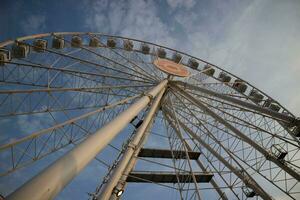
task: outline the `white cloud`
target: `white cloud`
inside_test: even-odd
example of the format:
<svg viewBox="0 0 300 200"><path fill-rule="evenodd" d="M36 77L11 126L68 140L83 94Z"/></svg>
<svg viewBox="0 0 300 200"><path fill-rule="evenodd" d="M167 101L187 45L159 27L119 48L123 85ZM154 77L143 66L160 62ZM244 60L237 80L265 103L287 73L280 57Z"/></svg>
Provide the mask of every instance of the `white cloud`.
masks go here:
<svg viewBox="0 0 300 200"><path fill-rule="evenodd" d="M300 115L300 88L297 87L300 83L298 75L300 71L300 62L299 57L300 47L299 38L300 24L298 23L300 18L300 6L299 2L293 1L286 2L257 0L247 4L240 4L233 1L227 4L219 2L217 7L210 9L201 10L197 16L195 13L187 13L183 11L176 13L175 18L178 23L183 27L186 32L187 45L182 46L183 50L187 51L196 56L203 58L228 70L255 85L277 100L298 116Z"/></svg>
<svg viewBox="0 0 300 200"><path fill-rule="evenodd" d="M36 15L31 15L26 18L20 22L22 30L23 28L24 33L29 34L33 34L40 33L44 31L46 27L45 25L46 17L43 15L38 14Z"/></svg>
<svg viewBox="0 0 300 200"><path fill-rule="evenodd" d="M158 9L153 1L147 1L143 0L139 1L113 1L109 2L105 1L101 1L93 2L93 8L88 13L86 20L86 26L90 29L95 31L104 32L112 34L119 34L124 36L128 36L164 44L174 44L174 40L171 36L169 26L163 22L160 18Z"/></svg>
<svg viewBox="0 0 300 200"><path fill-rule="evenodd" d="M183 8L182 7L187 9L191 9L192 7L196 5L196 1L194 0L167 0L168 5L173 9L179 8Z"/></svg>

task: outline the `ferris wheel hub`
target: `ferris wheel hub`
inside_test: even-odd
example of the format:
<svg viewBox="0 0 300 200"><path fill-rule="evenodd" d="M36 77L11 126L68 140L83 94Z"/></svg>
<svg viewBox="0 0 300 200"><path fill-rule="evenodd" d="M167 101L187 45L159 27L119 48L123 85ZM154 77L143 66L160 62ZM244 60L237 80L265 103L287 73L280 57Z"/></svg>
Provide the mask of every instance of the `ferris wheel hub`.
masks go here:
<svg viewBox="0 0 300 200"><path fill-rule="evenodd" d="M182 64L176 63L170 60L165 59L161 59L159 58L154 61L154 64L157 68L165 73L176 76L183 77L187 77L191 74L190 73Z"/></svg>

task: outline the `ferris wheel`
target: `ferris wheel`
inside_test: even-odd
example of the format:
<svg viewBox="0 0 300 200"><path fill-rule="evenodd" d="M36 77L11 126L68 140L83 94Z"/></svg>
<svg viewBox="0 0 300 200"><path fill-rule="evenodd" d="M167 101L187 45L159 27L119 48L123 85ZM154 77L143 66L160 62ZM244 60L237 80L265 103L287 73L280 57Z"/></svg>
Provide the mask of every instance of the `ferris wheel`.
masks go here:
<svg viewBox="0 0 300 200"><path fill-rule="evenodd" d="M0 140L0 183L7 177L14 177L16 184L10 191L0 190L5 199L53 199L87 166L92 162L102 167L94 176L98 183L88 191L81 191L90 199L125 199L133 193L143 195L143 188L147 188L147 194L142 199L153 199L150 194L158 193L164 199L300 199L300 120L274 99L246 81L215 65L206 61L167 47L135 39L97 33L61 32L28 36L0 43L0 122L2 129ZM23 170L44 163L55 154L57 159L47 163L47 167L30 175ZM26 180L17 185L18 177ZM11 176L17 172L20 176Z"/></svg>

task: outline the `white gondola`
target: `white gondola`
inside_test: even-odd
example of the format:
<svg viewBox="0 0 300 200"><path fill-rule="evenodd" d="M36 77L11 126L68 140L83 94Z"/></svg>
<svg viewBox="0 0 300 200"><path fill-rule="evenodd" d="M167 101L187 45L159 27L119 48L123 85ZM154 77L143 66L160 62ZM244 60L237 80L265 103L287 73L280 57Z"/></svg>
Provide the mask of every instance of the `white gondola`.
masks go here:
<svg viewBox="0 0 300 200"><path fill-rule="evenodd" d="M144 43L142 44L140 49L143 54L149 54L150 53L150 49L149 45L148 45Z"/></svg>
<svg viewBox="0 0 300 200"><path fill-rule="evenodd" d="M273 102L273 104L272 102L269 106L270 109L274 111L279 112L279 111L281 107L277 104Z"/></svg>
<svg viewBox="0 0 300 200"><path fill-rule="evenodd" d="M231 78L231 77L224 72L220 72L219 77L219 79L223 82L230 82Z"/></svg>
<svg viewBox="0 0 300 200"><path fill-rule="evenodd" d="M7 62L11 60L11 56L10 51L9 51L5 49L0 49L0 66L6 65L5 64L5 62Z"/></svg>
<svg viewBox="0 0 300 200"><path fill-rule="evenodd" d="M36 39L33 43L33 50L36 52L44 52L45 50L46 48L47 50L47 40L40 39Z"/></svg>
<svg viewBox="0 0 300 200"><path fill-rule="evenodd" d="M279 160L283 161L285 157L288 153L286 150L279 145L277 144L273 144L271 147L271 151L274 156Z"/></svg>
<svg viewBox="0 0 300 200"><path fill-rule="evenodd" d="M54 36L52 42L52 48L59 49L63 49L65 44L64 40L62 36Z"/></svg>
<svg viewBox="0 0 300 200"><path fill-rule="evenodd" d="M256 103L260 103L264 97L264 96L257 91L258 90L253 89L253 91L252 89L249 95L252 101L254 101Z"/></svg>
<svg viewBox="0 0 300 200"><path fill-rule="evenodd" d="M92 47L99 47L100 45L100 40L96 37L91 37L89 42L89 46Z"/></svg>
<svg viewBox="0 0 300 200"><path fill-rule="evenodd" d="M252 189L248 187L244 186L243 185L242 189L246 197L251 198L257 195L256 192Z"/></svg>
<svg viewBox="0 0 300 200"><path fill-rule="evenodd" d="M162 48L158 48L157 51L157 56L161 58L165 58L166 56L166 51Z"/></svg>
<svg viewBox="0 0 300 200"><path fill-rule="evenodd" d="M29 52L30 49L28 45L24 44L14 44L12 47L12 57L17 58L26 58L28 56Z"/></svg>
<svg viewBox="0 0 300 200"><path fill-rule="evenodd" d="M233 87L234 89L241 93L243 93L247 90L247 86L242 80L238 79L237 78L234 82Z"/></svg>
<svg viewBox="0 0 300 200"><path fill-rule="evenodd" d="M175 63L179 63L181 61L182 57L180 54L176 53L174 53L172 57L172 59Z"/></svg>
<svg viewBox="0 0 300 200"><path fill-rule="evenodd" d="M192 68L193 69L197 69L199 65L199 64L195 59L191 58L188 60L188 66Z"/></svg>
<svg viewBox="0 0 300 200"><path fill-rule="evenodd" d="M296 137L300 137L300 126L295 126L292 131L293 133Z"/></svg>
<svg viewBox="0 0 300 200"><path fill-rule="evenodd" d="M207 65L204 66L203 71L204 69L203 73L209 76L213 76L215 72L215 69L211 68L213 67L211 66L207 64Z"/></svg>
<svg viewBox="0 0 300 200"><path fill-rule="evenodd" d="M116 47L116 43L115 39L111 38L108 38L107 41L107 46L111 48L115 48Z"/></svg>
<svg viewBox="0 0 300 200"><path fill-rule="evenodd" d="M123 43L123 48L127 51L132 51L133 49L133 42L129 40L124 40Z"/></svg>
<svg viewBox="0 0 300 200"><path fill-rule="evenodd" d="M82 38L80 36L76 36L76 35L72 37L71 42L71 46L74 47L78 47L82 46Z"/></svg>
<svg viewBox="0 0 300 200"><path fill-rule="evenodd" d="M270 99L266 99L263 104L263 107L267 107L268 108L272 102L272 100Z"/></svg>

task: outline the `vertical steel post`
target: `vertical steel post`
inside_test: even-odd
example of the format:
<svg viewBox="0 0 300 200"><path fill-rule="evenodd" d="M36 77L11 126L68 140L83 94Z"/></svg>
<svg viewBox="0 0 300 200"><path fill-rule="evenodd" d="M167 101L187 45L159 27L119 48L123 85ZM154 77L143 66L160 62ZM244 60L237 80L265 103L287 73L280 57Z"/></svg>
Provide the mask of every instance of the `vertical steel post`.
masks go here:
<svg viewBox="0 0 300 200"><path fill-rule="evenodd" d="M152 119L155 114L157 110L165 90L166 89L162 89L157 97L154 102L149 111L142 124L139 128L134 136L132 141L129 143L128 147L122 157L122 158L115 169L114 170L112 175L101 192L97 197L97 199L101 200L105 200L109 199L112 194L114 188L117 184L124 171L130 160L133 156L134 152L140 148L138 145L140 144L142 139L146 137L147 132L147 128L152 120Z"/></svg>
<svg viewBox="0 0 300 200"><path fill-rule="evenodd" d="M145 108L153 97L157 96L158 93L166 87L168 80L163 80L163 81L146 93L138 101L133 104L126 110L121 113L113 120L100 129L94 134L90 136L66 154L52 164L19 188L7 197L7 200L17 200L21 199L26 200L30 200L53 199L76 175L80 173L83 168L99 153L115 138L118 134L141 110Z"/></svg>

